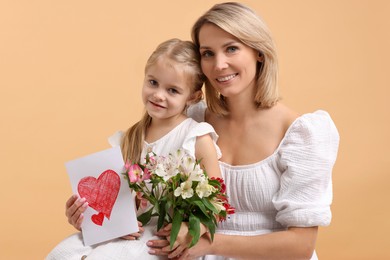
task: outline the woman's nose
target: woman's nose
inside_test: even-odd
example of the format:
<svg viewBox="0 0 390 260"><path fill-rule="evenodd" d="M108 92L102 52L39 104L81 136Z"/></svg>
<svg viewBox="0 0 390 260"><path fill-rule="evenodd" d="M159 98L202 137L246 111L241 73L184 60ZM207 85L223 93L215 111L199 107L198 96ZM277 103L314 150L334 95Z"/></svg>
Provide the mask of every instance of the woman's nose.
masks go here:
<svg viewBox="0 0 390 260"><path fill-rule="evenodd" d="M227 57L226 59L225 55L219 54L221 55L216 55L215 58L215 69L218 70L222 70L227 68L228 66Z"/></svg>

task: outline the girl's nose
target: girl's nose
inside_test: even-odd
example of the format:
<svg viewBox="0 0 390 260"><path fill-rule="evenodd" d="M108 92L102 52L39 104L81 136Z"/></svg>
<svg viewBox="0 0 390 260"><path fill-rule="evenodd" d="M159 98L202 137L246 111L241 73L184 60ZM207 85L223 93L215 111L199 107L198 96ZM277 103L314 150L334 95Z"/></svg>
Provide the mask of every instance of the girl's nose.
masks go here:
<svg viewBox="0 0 390 260"><path fill-rule="evenodd" d="M162 91L163 90L156 90L153 94L153 99L156 101L160 101L164 100L164 95Z"/></svg>

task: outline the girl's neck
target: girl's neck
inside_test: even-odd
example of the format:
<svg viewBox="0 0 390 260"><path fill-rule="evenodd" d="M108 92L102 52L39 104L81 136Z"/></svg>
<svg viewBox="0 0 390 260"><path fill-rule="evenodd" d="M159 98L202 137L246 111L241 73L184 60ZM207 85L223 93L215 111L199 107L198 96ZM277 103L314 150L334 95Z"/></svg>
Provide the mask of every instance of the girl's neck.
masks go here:
<svg viewBox="0 0 390 260"><path fill-rule="evenodd" d="M153 142L159 139L164 136L171 131L181 123L188 118L188 117L183 114L177 116L166 119L158 119L152 118L151 124L150 125L146 131L145 136L145 140L149 143Z"/></svg>

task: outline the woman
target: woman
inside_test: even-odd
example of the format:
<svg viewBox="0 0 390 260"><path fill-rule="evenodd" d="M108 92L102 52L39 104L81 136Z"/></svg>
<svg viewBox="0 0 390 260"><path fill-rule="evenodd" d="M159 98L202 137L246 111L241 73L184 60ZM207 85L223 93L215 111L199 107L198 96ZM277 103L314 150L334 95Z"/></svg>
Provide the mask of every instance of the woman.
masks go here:
<svg viewBox="0 0 390 260"><path fill-rule="evenodd" d="M191 117L209 122L219 135L218 144L222 152L220 167L227 186L227 190L230 202L236 209L236 213L220 225L212 243L205 234L196 246L181 252L177 250L170 253L165 240L152 240L148 242L151 254L160 255L179 256L184 259L208 255L205 259L245 258L258 259L316 259L315 246L319 226L326 226L330 224L331 218L332 184L331 179L332 169L337 155L339 139L338 131L328 113L322 110L300 115L279 102L277 86L277 61L274 44L266 25L250 8L238 3L222 3L214 6L196 21L192 29L192 37L200 52L202 70L206 77L206 92L207 108L196 106L189 111ZM169 230L158 234L169 236Z"/></svg>

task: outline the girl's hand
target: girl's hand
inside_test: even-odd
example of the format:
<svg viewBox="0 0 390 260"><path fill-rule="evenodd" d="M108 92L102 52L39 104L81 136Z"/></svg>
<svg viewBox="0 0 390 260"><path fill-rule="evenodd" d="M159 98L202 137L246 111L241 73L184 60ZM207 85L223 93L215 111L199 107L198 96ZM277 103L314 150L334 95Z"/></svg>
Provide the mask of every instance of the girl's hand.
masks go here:
<svg viewBox="0 0 390 260"><path fill-rule="evenodd" d="M83 220L84 216L83 214L87 208L88 207L88 203L85 198L81 198L77 195L75 194L70 197L66 203L66 209L65 214L68 219L68 222L72 225L78 230L80 231L81 229L81 224Z"/></svg>
<svg viewBox="0 0 390 260"><path fill-rule="evenodd" d="M141 237L144 231L144 227L143 229L142 224L140 221L138 221L139 231L135 233L130 234L126 236L121 237L122 239L129 240L136 240Z"/></svg>

